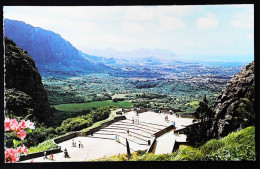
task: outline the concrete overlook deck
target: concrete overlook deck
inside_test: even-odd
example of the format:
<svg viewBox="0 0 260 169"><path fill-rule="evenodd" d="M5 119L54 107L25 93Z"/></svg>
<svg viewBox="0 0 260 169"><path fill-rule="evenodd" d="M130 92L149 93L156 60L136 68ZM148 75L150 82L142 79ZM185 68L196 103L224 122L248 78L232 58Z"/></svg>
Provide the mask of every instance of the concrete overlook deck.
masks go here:
<svg viewBox="0 0 260 169"><path fill-rule="evenodd" d="M132 117L136 117L135 112L129 112L125 114L126 118L125 120L121 120L111 124L104 128L90 135L83 137L77 137L60 143L57 145L61 146L61 150L67 149L70 158L64 158L64 152L54 154L54 160L44 159L41 157L33 159L34 162L60 162L83 161L88 161L120 154L126 154L126 139L128 140L131 152L141 150L147 150L149 147L148 140L152 141L152 135L157 132L167 127L172 125L172 121L175 121L177 130L183 128L188 125L192 124L192 119L188 118L178 118L174 115L168 115L168 121L165 121L165 114L160 114L147 111L149 112L139 113L139 124L135 123L132 123ZM157 145L156 149L155 154L165 154L171 152L174 144L175 137L171 131L157 138ZM120 143L115 141L115 137L116 133L119 137ZM77 147L72 147L72 139L76 142ZM83 148L79 148L78 144L80 140L83 145ZM30 162L31 160L20 161L23 162ZM129 130L129 134L127 134L127 130Z"/></svg>

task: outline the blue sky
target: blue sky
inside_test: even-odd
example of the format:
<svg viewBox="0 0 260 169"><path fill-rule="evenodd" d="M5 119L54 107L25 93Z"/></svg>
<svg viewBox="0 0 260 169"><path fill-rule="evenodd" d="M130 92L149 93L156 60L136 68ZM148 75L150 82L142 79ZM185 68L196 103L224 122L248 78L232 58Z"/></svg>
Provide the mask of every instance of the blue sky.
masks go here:
<svg viewBox="0 0 260 169"><path fill-rule="evenodd" d="M236 61L249 62L253 60L254 54L254 5L204 5L176 6L172 5L170 6L112 6L66 7L25 7L27 6L19 7L4 7L4 17L11 19L20 20L37 27L53 31L59 34L77 48L84 52L88 53L88 50L99 49L113 48L120 51L131 50L142 48L156 49L167 49L177 54L181 59L186 60L223 61Z"/></svg>

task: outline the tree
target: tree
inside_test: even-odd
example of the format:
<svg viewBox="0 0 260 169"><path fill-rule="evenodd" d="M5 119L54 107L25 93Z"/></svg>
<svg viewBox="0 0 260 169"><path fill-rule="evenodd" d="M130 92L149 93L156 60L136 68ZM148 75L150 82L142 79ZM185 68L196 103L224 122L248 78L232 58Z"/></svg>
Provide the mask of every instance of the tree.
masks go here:
<svg viewBox="0 0 260 169"><path fill-rule="evenodd" d="M199 119L203 124L203 122L211 119L214 115L214 114L213 110L209 107L208 102L206 98L206 95L204 95L204 98L202 102L199 102L199 105L195 112L195 114L194 114L197 119Z"/></svg>

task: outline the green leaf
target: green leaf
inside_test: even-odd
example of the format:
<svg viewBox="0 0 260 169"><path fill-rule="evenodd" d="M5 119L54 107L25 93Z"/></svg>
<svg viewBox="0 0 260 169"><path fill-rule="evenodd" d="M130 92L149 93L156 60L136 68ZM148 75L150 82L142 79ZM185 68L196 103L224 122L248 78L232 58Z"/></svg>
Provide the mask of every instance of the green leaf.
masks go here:
<svg viewBox="0 0 260 169"><path fill-rule="evenodd" d="M14 139L13 140L14 148L16 148L18 146L19 142L18 140Z"/></svg>

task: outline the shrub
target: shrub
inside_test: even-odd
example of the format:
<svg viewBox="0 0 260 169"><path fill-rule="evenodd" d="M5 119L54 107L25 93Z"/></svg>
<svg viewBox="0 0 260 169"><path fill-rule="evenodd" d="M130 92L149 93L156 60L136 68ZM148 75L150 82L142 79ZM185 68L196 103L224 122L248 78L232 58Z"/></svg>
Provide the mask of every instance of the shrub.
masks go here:
<svg viewBox="0 0 260 169"><path fill-rule="evenodd" d="M202 160L204 157L202 153L201 154L200 150L197 149L189 146L186 147L179 151L179 152L174 159L174 160L179 161L185 161L189 160L194 161Z"/></svg>

